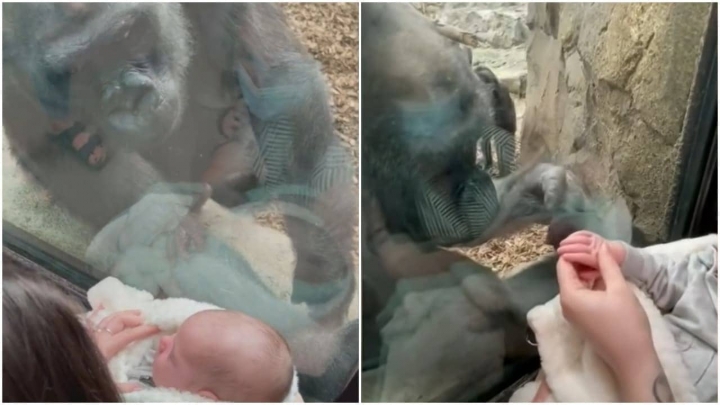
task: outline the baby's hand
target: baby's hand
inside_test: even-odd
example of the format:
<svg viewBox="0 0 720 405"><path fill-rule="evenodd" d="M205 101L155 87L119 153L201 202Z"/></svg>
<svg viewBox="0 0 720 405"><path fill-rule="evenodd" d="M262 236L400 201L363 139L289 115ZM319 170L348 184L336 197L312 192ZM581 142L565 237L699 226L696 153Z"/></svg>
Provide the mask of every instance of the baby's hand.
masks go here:
<svg viewBox="0 0 720 405"><path fill-rule="evenodd" d="M143 324L143 320L140 311L136 310L119 312L106 317L91 330L91 336L94 340L104 358L108 361L130 344L138 340L141 340L160 332L156 326Z"/></svg>
<svg viewBox="0 0 720 405"><path fill-rule="evenodd" d="M598 254L603 243L607 244L608 249L612 257L617 264L621 266L625 259L626 255L625 249L621 243L607 240L598 235L588 231L580 231L572 234L562 241L557 249L557 253L564 259L569 262L586 266L596 269L598 268Z"/></svg>
<svg viewBox="0 0 720 405"><path fill-rule="evenodd" d="M598 254L602 245L605 244L608 248L612 259L620 266L624 262L626 254L625 249L621 243L607 240L598 235L588 231L580 231L572 234L560 242L557 252L561 258L572 264L576 269L579 279L591 288L603 288L602 281L599 270Z"/></svg>

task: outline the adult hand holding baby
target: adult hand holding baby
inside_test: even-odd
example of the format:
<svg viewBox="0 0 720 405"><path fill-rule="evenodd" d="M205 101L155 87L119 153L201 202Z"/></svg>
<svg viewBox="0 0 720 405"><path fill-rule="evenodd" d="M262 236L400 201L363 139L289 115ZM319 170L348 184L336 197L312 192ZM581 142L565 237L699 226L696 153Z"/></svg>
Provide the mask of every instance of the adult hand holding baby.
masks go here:
<svg viewBox="0 0 720 405"><path fill-rule="evenodd" d="M624 260L624 250L621 258L618 250L614 246L611 251L603 240L589 240L586 235L573 234L569 237L564 250L558 249L560 256L557 267L557 274L560 290L560 300L564 317L583 333L598 353L613 371L621 390L623 401L633 401L654 402L653 391L653 382L663 373L654 350L649 321L639 302L627 284L616 261L618 259ZM597 271L598 282L589 283L579 275L581 266L586 266ZM573 246L572 250L566 246ZM585 246L582 250L578 246Z"/></svg>
<svg viewBox="0 0 720 405"><path fill-rule="evenodd" d="M160 332L160 330L157 326L144 324L140 310L129 310L119 312L108 316L101 320L98 324L91 328L90 334L106 361L110 360L119 352L133 342L144 339ZM99 307L96 311L103 309Z"/></svg>

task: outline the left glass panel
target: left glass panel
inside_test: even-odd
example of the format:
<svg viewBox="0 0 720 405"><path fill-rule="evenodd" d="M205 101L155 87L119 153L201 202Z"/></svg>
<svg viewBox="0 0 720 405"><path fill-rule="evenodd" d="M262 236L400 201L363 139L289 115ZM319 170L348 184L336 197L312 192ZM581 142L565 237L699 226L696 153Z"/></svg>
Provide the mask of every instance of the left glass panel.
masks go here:
<svg viewBox="0 0 720 405"><path fill-rule="evenodd" d="M281 336L279 348L249 361L234 360L232 375L261 376L257 381L269 381L280 350L286 350L298 378L280 371L282 399L297 385L303 401L356 400L358 359L357 253L358 193L358 3L291 4L277 3L4 3L3 8L3 201L4 247L16 250L20 240L30 261L42 254L44 266L71 280L90 280L89 303L97 311L87 322L97 326L99 319L127 309L140 309L145 323L155 318L162 332L149 338L147 355L121 372L109 364L114 378L138 383L142 389L126 395L157 394L160 387L171 387L202 396L200 388L185 384L177 374L162 372L164 350L194 336L229 358L250 351L249 338L222 345L236 322L237 330L264 331ZM211 393L221 400L267 402L273 390L261 384L250 391L267 396L237 397L240 391L213 386ZM228 321L185 322L202 318L209 307L223 309ZM131 288L149 293L145 300Z"/></svg>

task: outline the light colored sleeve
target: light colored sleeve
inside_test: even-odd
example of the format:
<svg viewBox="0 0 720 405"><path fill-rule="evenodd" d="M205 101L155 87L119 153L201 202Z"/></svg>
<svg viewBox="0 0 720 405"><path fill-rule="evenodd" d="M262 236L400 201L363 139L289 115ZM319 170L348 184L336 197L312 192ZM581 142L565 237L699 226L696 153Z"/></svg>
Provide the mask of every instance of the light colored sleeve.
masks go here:
<svg viewBox="0 0 720 405"><path fill-rule="evenodd" d="M694 254L694 250L686 250L682 253L678 252L674 253L661 253L656 250L651 253L642 249L633 247L621 241L626 250L626 257L622 267L622 271L626 278L649 295L661 311L670 311L684 294L691 280L713 269L702 265L696 260L691 260ZM705 239L704 249L708 249L717 244L716 240Z"/></svg>

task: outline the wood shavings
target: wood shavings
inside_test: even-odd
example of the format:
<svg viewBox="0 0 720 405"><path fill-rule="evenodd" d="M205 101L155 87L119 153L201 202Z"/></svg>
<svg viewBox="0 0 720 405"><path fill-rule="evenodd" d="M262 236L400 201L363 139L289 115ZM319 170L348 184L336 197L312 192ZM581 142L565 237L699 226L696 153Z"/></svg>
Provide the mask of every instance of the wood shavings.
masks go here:
<svg viewBox="0 0 720 405"><path fill-rule="evenodd" d="M545 239L547 231L547 226L535 225L523 231L503 238L496 238L481 246L468 248L453 248L449 249L466 255L475 261L491 268L501 277L518 266L528 262L534 261L548 254L553 252L552 247L545 244Z"/></svg>
<svg viewBox="0 0 720 405"><path fill-rule="evenodd" d="M352 154L356 170L356 184L359 155L358 135L359 129L358 121L359 101L358 79L359 65L359 28L358 24L359 8L358 3L279 3L287 17L288 23L293 31L308 49L315 59L321 63L323 72L327 78L332 101L336 130L343 143Z"/></svg>

